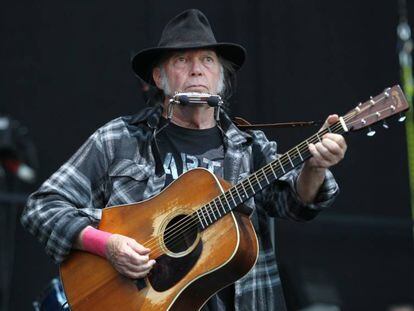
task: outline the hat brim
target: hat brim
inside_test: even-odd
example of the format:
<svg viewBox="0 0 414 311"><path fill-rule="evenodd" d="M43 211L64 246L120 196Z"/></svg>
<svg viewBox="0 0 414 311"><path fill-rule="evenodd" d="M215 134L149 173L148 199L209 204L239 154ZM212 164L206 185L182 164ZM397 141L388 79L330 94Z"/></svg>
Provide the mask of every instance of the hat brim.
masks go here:
<svg viewBox="0 0 414 311"><path fill-rule="evenodd" d="M236 71L240 69L244 62L246 57L246 50L241 45L230 43L216 43L209 45L198 45L179 47L160 47L144 49L137 53L131 60L132 67L136 75L146 82L152 85L155 85L152 76L152 71L166 51L171 51L197 49L214 49L218 55L231 62L233 65Z"/></svg>

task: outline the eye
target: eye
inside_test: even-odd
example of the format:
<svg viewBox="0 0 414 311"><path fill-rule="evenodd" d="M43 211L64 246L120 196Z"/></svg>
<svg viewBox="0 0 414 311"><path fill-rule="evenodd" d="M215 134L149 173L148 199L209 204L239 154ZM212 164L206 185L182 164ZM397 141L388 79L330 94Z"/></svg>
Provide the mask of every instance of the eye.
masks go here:
<svg viewBox="0 0 414 311"><path fill-rule="evenodd" d="M214 61L213 57L209 56L205 56L204 59L205 62L209 63L213 63Z"/></svg>
<svg viewBox="0 0 414 311"><path fill-rule="evenodd" d="M178 56L176 60L178 61L176 62L185 62L186 60L184 56Z"/></svg>

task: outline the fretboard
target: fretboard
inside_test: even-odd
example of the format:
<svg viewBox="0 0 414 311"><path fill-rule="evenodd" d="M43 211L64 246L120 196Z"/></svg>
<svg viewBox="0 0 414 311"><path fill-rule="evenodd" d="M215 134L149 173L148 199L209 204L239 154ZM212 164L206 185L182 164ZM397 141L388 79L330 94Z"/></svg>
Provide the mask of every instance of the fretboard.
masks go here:
<svg viewBox="0 0 414 311"><path fill-rule="evenodd" d="M321 141L323 135L330 132L332 133L343 134L345 131L340 121L339 121L329 127L313 135L285 153L279 156L274 160L215 198L211 201L197 210L193 214L193 218L197 220L199 228L203 230L247 200L270 185L270 184L279 179L287 173L303 163L306 160L311 157L308 146L310 143L314 144Z"/></svg>

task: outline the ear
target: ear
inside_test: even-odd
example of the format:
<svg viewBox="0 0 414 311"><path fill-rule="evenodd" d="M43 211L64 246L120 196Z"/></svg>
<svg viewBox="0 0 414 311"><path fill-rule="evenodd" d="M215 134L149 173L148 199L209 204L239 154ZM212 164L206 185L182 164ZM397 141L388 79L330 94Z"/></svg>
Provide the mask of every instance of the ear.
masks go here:
<svg viewBox="0 0 414 311"><path fill-rule="evenodd" d="M155 67L153 70L152 74L154 82L155 82L156 86L160 89L162 89L161 86L161 71L159 67Z"/></svg>

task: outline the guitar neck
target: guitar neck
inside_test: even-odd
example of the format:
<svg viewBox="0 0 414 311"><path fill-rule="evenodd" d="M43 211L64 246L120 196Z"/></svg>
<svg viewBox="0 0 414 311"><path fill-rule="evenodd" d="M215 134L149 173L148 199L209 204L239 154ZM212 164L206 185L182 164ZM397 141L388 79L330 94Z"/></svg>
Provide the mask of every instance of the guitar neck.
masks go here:
<svg viewBox="0 0 414 311"><path fill-rule="evenodd" d="M371 97L368 101L361 103L332 125L310 137L288 151L229 189L225 192L197 210L192 215L198 222L198 226L202 229L204 229L234 209L239 205L255 195L296 167L300 165L306 160L311 157L308 147L310 143L314 144L321 141L323 136L327 133L343 134L349 131L357 131L397 114L409 109L409 105L400 87L396 85L391 88L387 88L380 94L375 97Z"/></svg>
<svg viewBox="0 0 414 311"><path fill-rule="evenodd" d="M237 206L246 201L292 170L300 165L306 160L311 157L308 146L310 143L314 144L321 141L324 134L331 133L344 134L347 130L344 120L340 119L340 121L313 135L263 167L249 176L194 212L194 216L198 221L198 225L202 230L209 226L222 217L236 208Z"/></svg>

